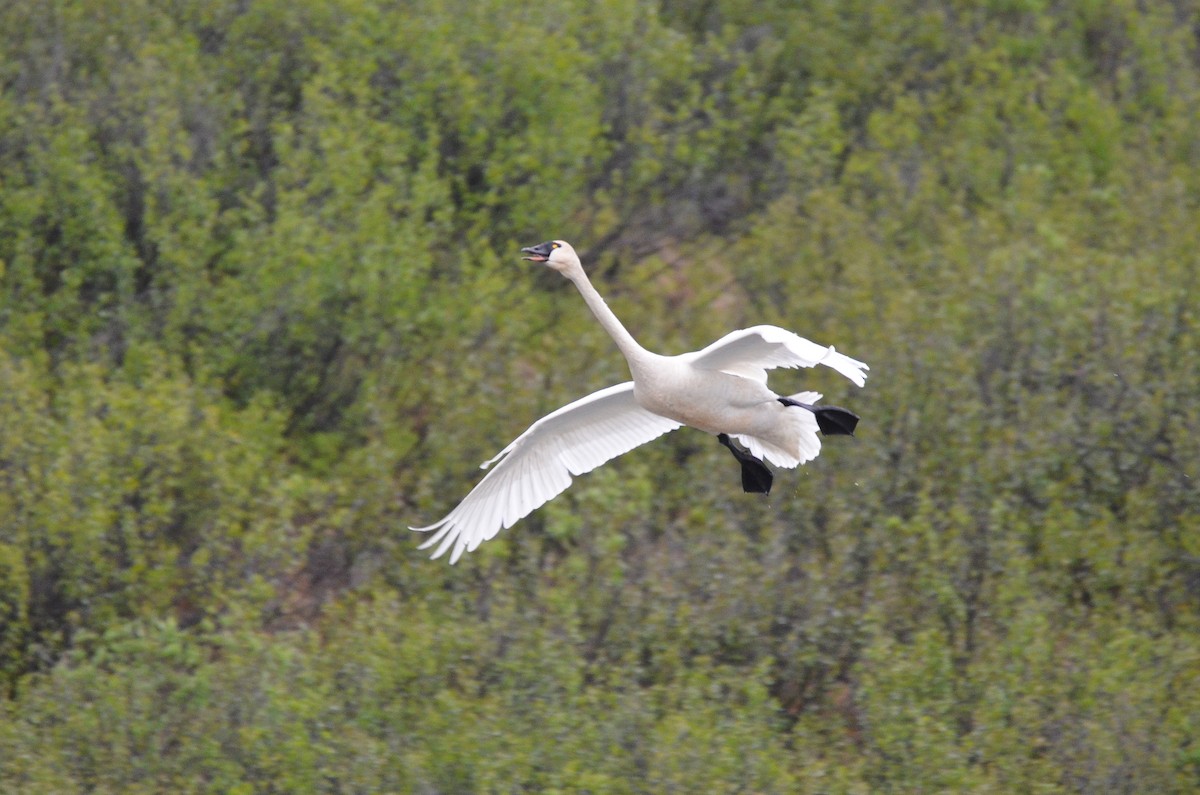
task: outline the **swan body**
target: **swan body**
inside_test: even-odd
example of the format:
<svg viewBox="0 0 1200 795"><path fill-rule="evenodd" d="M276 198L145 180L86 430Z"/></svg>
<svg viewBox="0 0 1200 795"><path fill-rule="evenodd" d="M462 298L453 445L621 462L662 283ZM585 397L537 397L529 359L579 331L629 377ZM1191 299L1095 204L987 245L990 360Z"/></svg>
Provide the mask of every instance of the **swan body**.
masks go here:
<svg viewBox="0 0 1200 795"><path fill-rule="evenodd" d="M527 260L543 263L570 279L626 359L633 380L601 390L569 404L540 419L481 468L492 469L448 516L429 526L409 529L434 533L419 548L437 546L433 559L452 549L451 564L565 490L576 475L586 473L617 456L685 425L716 435L743 466L743 486L747 491L768 492L772 477L763 460L791 469L818 456L821 447L820 434L852 434L858 417L845 409L815 405L822 395L808 391L783 398L767 387L767 369L826 365L862 387L868 365L775 326L762 325L733 332L699 351L667 357L643 349L622 325L587 278L574 248L560 239L524 249Z"/></svg>

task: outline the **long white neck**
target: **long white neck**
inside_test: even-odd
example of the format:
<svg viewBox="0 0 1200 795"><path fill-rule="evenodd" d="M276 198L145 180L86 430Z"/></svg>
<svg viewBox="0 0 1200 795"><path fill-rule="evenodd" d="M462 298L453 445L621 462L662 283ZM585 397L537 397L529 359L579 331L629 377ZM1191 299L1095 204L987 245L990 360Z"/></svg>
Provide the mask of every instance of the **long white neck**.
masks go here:
<svg viewBox="0 0 1200 795"><path fill-rule="evenodd" d="M638 365L648 360L653 355L641 346L626 329L590 282L582 268L567 270L564 275L574 283L588 306L601 325L617 345L632 370L636 369Z"/></svg>

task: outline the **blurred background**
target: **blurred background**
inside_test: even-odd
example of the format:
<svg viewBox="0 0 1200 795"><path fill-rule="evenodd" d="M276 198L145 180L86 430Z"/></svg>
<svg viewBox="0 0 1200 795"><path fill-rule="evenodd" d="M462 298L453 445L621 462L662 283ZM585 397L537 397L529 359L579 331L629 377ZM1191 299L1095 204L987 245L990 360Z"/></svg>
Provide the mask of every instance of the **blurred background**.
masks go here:
<svg viewBox="0 0 1200 795"><path fill-rule="evenodd" d="M0 9L0 783L3 793L937 792L1182 793L1200 789L1200 11L1197 1L643 0L333 0L7 0ZM574 242L597 286L643 345L666 354L698 349L734 328L770 322L869 362L872 377L861 391L831 371L775 372L776 392L814 389L863 416L856 439L833 439L808 467L779 473L770 497L742 494L736 462L710 437L684 429L609 464L454 567L428 560L406 527L440 519L481 476L477 467L547 411L628 376L622 359L565 279L519 260L519 247L552 238Z"/></svg>

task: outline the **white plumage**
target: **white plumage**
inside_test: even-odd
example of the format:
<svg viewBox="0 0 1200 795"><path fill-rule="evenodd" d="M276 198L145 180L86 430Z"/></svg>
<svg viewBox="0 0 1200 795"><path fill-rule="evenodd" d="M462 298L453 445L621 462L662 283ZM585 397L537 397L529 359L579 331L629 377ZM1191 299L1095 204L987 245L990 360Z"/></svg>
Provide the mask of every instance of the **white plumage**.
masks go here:
<svg viewBox="0 0 1200 795"><path fill-rule="evenodd" d="M700 351L682 355L684 359L699 367L718 370L765 383L767 379L766 369L809 367L821 364L834 369L861 387L865 384L867 365L837 352L831 347L822 346L776 326L760 325L746 329L733 331Z"/></svg>
<svg viewBox="0 0 1200 795"><path fill-rule="evenodd" d="M763 459L790 469L817 457L821 444L818 432L850 434L858 417L842 409L813 406L822 396L810 391L782 398L766 388L767 369L826 365L863 387L868 365L775 326L763 325L733 332L699 351L668 358L645 350L628 333L590 283L572 246L560 240L524 249L529 260L545 263L571 280L627 360L634 380L606 388L573 402L540 419L482 467L491 469L475 488L446 517L429 526L410 529L434 534L421 545L422 549L437 545L433 559L451 549L451 564L565 490L574 476L586 473L613 458L686 424L717 435L727 447L730 436L746 447L744 452L729 446L745 469L757 470ZM770 489L769 471L765 489L744 485L749 492Z"/></svg>
<svg viewBox="0 0 1200 795"><path fill-rule="evenodd" d="M678 422L653 414L638 406L634 398L633 382L626 382L599 391L564 406L536 422L495 457L480 466L490 471L456 508L434 525L411 530L436 531L420 548L441 544L432 556L436 559L454 544L450 562L455 563L464 551L474 551L482 541L487 541L566 489L574 476L589 472L607 461L681 426Z"/></svg>

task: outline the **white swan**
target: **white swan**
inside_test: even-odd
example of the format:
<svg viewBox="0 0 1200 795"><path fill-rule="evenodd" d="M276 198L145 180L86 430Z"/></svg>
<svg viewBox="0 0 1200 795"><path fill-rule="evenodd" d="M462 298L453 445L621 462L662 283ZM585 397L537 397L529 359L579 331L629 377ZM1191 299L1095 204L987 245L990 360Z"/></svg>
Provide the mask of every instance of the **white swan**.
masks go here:
<svg viewBox="0 0 1200 795"><path fill-rule="evenodd" d="M813 405L822 396L811 391L781 398L766 387L767 369L827 365L863 387L868 365L775 326L763 325L733 332L700 351L667 357L647 351L634 340L589 281L575 251L567 242L557 240L522 249L526 260L544 263L572 281L595 316L626 358L633 380L601 390L569 404L540 419L481 468L494 467L446 517L430 526L410 529L422 532L436 531L420 548L439 545L431 557L437 559L453 546L450 564L567 489L575 475L586 473L613 458L684 425L715 434L740 462L745 491L768 493L773 475L760 459L791 469L818 456L821 444L818 433L851 435L859 417L842 408ZM731 437L746 448L735 447Z"/></svg>

